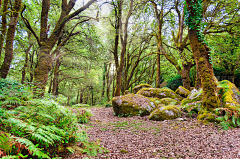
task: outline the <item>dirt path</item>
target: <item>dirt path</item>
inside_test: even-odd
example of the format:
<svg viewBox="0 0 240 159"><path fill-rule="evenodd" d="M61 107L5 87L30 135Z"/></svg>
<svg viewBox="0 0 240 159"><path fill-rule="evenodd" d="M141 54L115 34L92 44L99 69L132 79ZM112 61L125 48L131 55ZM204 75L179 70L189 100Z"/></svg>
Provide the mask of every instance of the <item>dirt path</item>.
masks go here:
<svg viewBox="0 0 240 159"><path fill-rule="evenodd" d="M214 158L219 159L224 158L229 159L236 158L240 158L240 129L222 130L213 124L203 125L197 122L197 119L183 117L178 119L165 121L149 121L147 117L137 117L139 116L124 118L119 118L113 115L113 108L101 108L91 108L93 115L88 126L93 126L86 132L90 135L90 140L95 141L93 140L99 139L101 145L108 149L110 152L106 154L99 154L96 158L115 158L122 159L126 158L131 159L143 159L176 158Z"/></svg>

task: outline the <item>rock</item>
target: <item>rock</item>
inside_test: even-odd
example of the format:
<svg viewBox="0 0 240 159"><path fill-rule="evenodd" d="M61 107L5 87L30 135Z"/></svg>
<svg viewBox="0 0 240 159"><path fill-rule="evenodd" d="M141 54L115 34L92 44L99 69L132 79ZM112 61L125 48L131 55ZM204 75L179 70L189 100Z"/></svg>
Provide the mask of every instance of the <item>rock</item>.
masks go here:
<svg viewBox="0 0 240 159"><path fill-rule="evenodd" d="M236 86L234 86L236 85L227 80L222 80L224 81L219 82L218 86L217 86L219 90L218 93L222 98L223 103L223 107L224 107L228 108L232 106L236 106L240 108L240 92Z"/></svg>
<svg viewBox="0 0 240 159"><path fill-rule="evenodd" d="M140 89L145 88L152 88L152 86L148 84L142 84L135 86L133 89L133 93L136 94Z"/></svg>
<svg viewBox="0 0 240 159"><path fill-rule="evenodd" d="M160 121L173 119L177 118L181 116L181 110L177 107L173 105L169 105L169 106L162 107L153 111L149 116L150 121L151 120Z"/></svg>
<svg viewBox="0 0 240 159"><path fill-rule="evenodd" d="M151 100L148 98L139 94L126 94L128 95L114 97L112 100L113 110L114 108L115 115L126 116L132 116L141 115L139 116L149 115L153 110L157 109L157 104L152 100Z"/></svg>
<svg viewBox="0 0 240 159"><path fill-rule="evenodd" d="M128 90L127 89L124 93L124 95L129 94L130 94L132 93Z"/></svg>
<svg viewBox="0 0 240 159"><path fill-rule="evenodd" d="M147 97L158 98L160 99L165 98L170 98L180 101L182 100L182 97L181 96L176 94L175 92L170 89L164 88L144 88L140 90L136 93L139 94L140 94Z"/></svg>
<svg viewBox="0 0 240 159"><path fill-rule="evenodd" d="M202 106L202 101L198 101L191 103L187 103L183 106L182 107L183 111L186 112L190 112L191 111L196 113L197 114L200 110Z"/></svg>
<svg viewBox="0 0 240 159"><path fill-rule="evenodd" d="M193 103L194 105L194 102L199 101L201 101L203 97L203 90L201 89L197 90L195 89L190 92L192 93L188 95L188 97L182 100L182 104L181 105L183 106L187 104Z"/></svg>
<svg viewBox="0 0 240 159"><path fill-rule="evenodd" d="M179 103L180 102L176 100L171 98L163 98L159 100L161 103L162 104L166 105L164 106L171 105L175 105Z"/></svg>
<svg viewBox="0 0 240 159"><path fill-rule="evenodd" d="M180 95L185 98L191 93L189 90L181 86L179 86L177 90L174 92Z"/></svg>

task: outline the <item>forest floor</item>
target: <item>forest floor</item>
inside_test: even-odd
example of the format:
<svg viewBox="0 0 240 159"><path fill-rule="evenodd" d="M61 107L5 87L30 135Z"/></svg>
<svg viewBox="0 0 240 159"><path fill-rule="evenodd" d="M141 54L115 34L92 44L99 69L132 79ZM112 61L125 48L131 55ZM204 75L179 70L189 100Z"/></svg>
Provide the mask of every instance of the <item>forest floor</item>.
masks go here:
<svg viewBox="0 0 240 159"><path fill-rule="evenodd" d="M95 157L88 157L91 158L108 158L112 159L116 158L121 159L149 159L172 158L212 158L221 159L225 158L227 159L240 158L240 128L238 128L227 130L222 130L219 126L215 126L213 123L206 125L199 123L196 118L190 118L185 114L180 118L174 120L160 121L150 121L147 116L145 117L133 116L135 117L119 118L113 114L113 108L94 107L91 108L93 116L91 118L89 123L84 125L89 126L87 133L91 141L99 140L101 145L108 149L110 153L99 154ZM87 156L81 156L72 155L67 158L82 158Z"/></svg>

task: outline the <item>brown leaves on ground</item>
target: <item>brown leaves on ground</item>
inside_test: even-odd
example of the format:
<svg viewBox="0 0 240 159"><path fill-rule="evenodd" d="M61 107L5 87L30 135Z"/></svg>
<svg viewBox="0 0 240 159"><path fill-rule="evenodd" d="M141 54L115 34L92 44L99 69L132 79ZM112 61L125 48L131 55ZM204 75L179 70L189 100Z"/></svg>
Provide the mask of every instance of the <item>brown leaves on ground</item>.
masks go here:
<svg viewBox="0 0 240 159"><path fill-rule="evenodd" d="M187 118L184 116L175 120L161 121L150 121L147 116L143 117L135 116L136 117L119 118L113 114L113 108L101 108L91 108L93 115L88 126L92 126L87 131L91 141L100 140L100 144L109 150L110 152L106 154L98 154L98 156L90 158L100 158L137 159L182 158L214 158L218 159L223 158L229 159L236 158L240 158L240 130L239 128L227 130L223 130L219 127L217 127L213 124L205 125L197 122L197 119ZM69 158L83 158L84 156L79 157L69 156Z"/></svg>

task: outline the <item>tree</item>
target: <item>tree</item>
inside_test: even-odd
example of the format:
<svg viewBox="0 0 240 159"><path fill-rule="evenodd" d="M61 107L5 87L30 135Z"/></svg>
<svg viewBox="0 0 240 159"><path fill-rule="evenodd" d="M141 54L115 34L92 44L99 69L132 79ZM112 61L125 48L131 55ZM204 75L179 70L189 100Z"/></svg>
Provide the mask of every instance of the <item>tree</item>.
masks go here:
<svg viewBox="0 0 240 159"><path fill-rule="evenodd" d="M116 81L115 96L120 96L121 89L122 85L122 75L124 64L124 62L126 51L128 36L128 27L129 19L132 13L133 7L133 0L130 0L130 6L124 23L122 24L122 12L123 0L118 0L117 2L117 6L115 6L115 16L116 20L115 25L116 32L115 36L115 40L114 51L113 51L116 69ZM120 62L119 59L118 52L119 38L121 39L121 47ZM123 31L122 26L124 24L124 29Z"/></svg>
<svg viewBox="0 0 240 159"><path fill-rule="evenodd" d="M1 66L0 73L1 78L5 78L7 77L11 62L12 62L13 56L13 44L15 33L16 27L18 20L19 13L21 9L22 0L16 0L14 1L14 5L11 7L12 9L10 12L10 20L7 26L7 22L8 6L11 4L9 0L4 0L3 3L3 5L1 9L2 15L1 31L0 38L0 59L3 47L4 41L6 42L5 49L4 48L5 52L4 60ZM1 8L1 4L0 6ZM5 36L6 34L6 38Z"/></svg>
<svg viewBox="0 0 240 159"><path fill-rule="evenodd" d="M186 25L188 26L189 32L189 37L190 43L194 56L197 68L200 74L201 84L203 91L203 108L208 110L210 111L220 106L220 101L217 94L216 83L214 79L213 68L212 70L212 65L210 62L210 50L209 48L203 41L201 30L204 11L206 11L205 7L207 7L206 3L207 1L202 2L201 0L186 0L185 16L186 20ZM205 4L204 6L202 5Z"/></svg>
<svg viewBox="0 0 240 159"><path fill-rule="evenodd" d="M66 23L88 8L91 4L95 2L97 0L91 0L83 6L75 11L71 12L75 6L76 0L70 0L69 2L66 0L62 0L60 17L58 19L55 26L53 28L51 32L49 32L50 27L48 24L48 17L51 4L50 0L43 0L42 2L42 6L40 28L40 36L34 31L27 19L22 16L23 19L27 27L32 33L36 39L38 43L39 47L39 56L37 66L35 70L34 71L34 81L37 86L40 90L40 94L35 91L35 94L42 96L44 95L45 87L47 83L48 77L48 73L49 73L51 69L52 58L54 51L52 54L51 51L52 51L64 28Z"/></svg>

